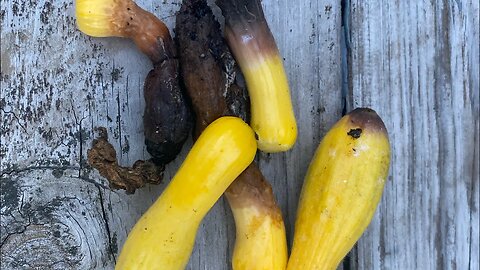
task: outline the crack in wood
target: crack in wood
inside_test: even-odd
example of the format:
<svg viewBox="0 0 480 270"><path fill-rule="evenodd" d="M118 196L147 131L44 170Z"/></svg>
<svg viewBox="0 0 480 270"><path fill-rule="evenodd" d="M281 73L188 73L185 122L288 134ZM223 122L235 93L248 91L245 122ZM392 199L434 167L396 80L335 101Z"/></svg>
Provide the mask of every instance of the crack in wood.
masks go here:
<svg viewBox="0 0 480 270"><path fill-rule="evenodd" d="M104 202L102 190L99 187L98 189L100 202L102 214L103 222L104 220L105 227L107 234L109 246L108 248L109 252L113 259L115 264L116 264L116 256L114 251L112 238L110 228L109 223L104 205Z"/></svg>
<svg viewBox="0 0 480 270"><path fill-rule="evenodd" d="M28 134L28 132L25 126L25 125L22 124L20 119L16 114L15 112L11 111L5 111L4 108L1 108L1 111L5 114L9 114L13 115L13 116L17 121L18 125L22 128L24 132Z"/></svg>
<svg viewBox="0 0 480 270"><path fill-rule="evenodd" d="M59 166L48 165L44 166L32 166L21 168L15 167L4 171L0 171L0 179L4 178L8 176L12 176L20 174L26 172L38 170L53 170L53 171L57 170L61 171L70 170L80 171L83 169L78 166ZM100 183L95 180L83 175L80 176L72 176L72 177L92 184L100 188L114 192L107 186Z"/></svg>
<svg viewBox="0 0 480 270"><path fill-rule="evenodd" d="M66 210L69 215L75 222L82 232L84 236L85 234L86 236L86 233L83 227L84 226L81 226L77 219L74 217L68 209L66 209ZM90 245L87 240L86 244L88 248L90 256L90 257L94 257L93 256ZM82 242L82 239L81 240Z"/></svg>
<svg viewBox="0 0 480 270"><path fill-rule="evenodd" d="M24 234L28 229L31 226L44 226L47 224L45 223L32 223L29 216L28 222L25 226L24 224L23 227L21 230L12 232L8 232L4 239L0 242L0 250L9 239L12 236Z"/></svg>
<svg viewBox="0 0 480 270"><path fill-rule="evenodd" d="M84 164L83 153L83 145L84 141L83 136L83 130L82 123L88 116L83 114L81 119L78 118L76 112L75 108L73 104L73 97L71 96L70 100L71 108L75 123L78 129L79 143L79 158L78 156L79 162L78 176L79 178L82 176L82 172Z"/></svg>
<svg viewBox="0 0 480 270"><path fill-rule="evenodd" d="M351 55L350 24L351 19L350 14L350 0L341 0L341 19L343 31L341 32L340 59L341 63L342 89L342 116L346 115L351 109L351 103L350 99L352 99L351 95L348 94L353 92L348 90L351 89L352 85L349 79L349 56Z"/></svg>
<svg viewBox="0 0 480 270"><path fill-rule="evenodd" d="M340 8L341 20L343 31L341 31L341 37L340 54L342 86L341 97L341 101L342 107L341 114L342 116L346 115L349 111L353 109L351 100L353 98L351 95L352 91L348 90L353 87L351 82L349 79L349 66L350 62L349 58L351 54L350 25L351 18L350 15L350 10L351 6L350 0L342 0ZM352 256L350 255L357 249L356 244L352 249L347 255L344 259L341 265L343 268L343 270L350 270L354 269L351 260Z"/></svg>

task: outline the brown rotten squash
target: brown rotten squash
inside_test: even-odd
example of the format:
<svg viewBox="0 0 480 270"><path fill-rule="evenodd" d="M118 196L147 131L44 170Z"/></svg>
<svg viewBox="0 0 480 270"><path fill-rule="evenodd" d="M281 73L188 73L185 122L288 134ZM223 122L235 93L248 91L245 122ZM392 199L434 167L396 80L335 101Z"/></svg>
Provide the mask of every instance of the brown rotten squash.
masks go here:
<svg viewBox="0 0 480 270"><path fill-rule="evenodd" d="M224 115L234 115L248 120L248 98L234 61L223 39L221 30L205 0L184 0L181 9L177 16L176 29L179 48L182 75L195 112L197 121L196 134L201 134L204 128L215 119ZM286 266L287 256L286 234L280 209L276 203L271 186L265 179L256 164L252 163L230 186L225 193L232 210L235 219L236 235L232 264L234 270L259 270L263 269L274 270L284 270Z"/></svg>
<svg viewBox="0 0 480 270"><path fill-rule="evenodd" d="M144 122L145 143L148 151L152 156L152 161L161 167L176 157L189 134L192 124L189 107L179 82L178 62L175 45L165 24L152 14L142 9L130 0L76 0L76 15L78 28L85 34L95 37L125 37L133 40L139 49L151 59L154 67L147 76L144 87L145 109L143 118ZM118 170L108 168L108 160L104 160L97 155L95 164L101 165L101 173L109 179L118 177ZM131 192L140 186L117 184Z"/></svg>

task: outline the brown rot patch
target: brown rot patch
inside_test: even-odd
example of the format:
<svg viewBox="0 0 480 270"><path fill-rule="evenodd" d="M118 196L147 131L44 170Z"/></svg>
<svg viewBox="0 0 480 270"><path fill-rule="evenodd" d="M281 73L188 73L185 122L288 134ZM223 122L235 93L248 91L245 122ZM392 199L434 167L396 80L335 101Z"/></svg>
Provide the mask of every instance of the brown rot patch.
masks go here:
<svg viewBox="0 0 480 270"><path fill-rule="evenodd" d="M385 125L382 120L374 110L367 108L357 108L349 113L348 116L352 127L359 128L366 132L378 132L382 133L387 134Z"/></svg>
<svg viewBox="0 0 480 270"><path fill-rule="evenodd" d="M196 123L194 137L196 138L206 126L221 116L229 115L239 117L247 122L249 104L248 93L241 83L237 83L239 71L223 37L221 26L216 20L212 11L205 0L185 0L182 4L176 18L176 36L179 52L181 72L186 91L190 98L196 117Z"/></svg>
<svg viewBox="0 0 480 270"><path fill-rule="evenodd" d="M358 129L351 129L348 133L347 131L347 135L351 136L352 138L356 139L360 138L360 137L362 133L362 129L360 128L356 128Z"/></svg>

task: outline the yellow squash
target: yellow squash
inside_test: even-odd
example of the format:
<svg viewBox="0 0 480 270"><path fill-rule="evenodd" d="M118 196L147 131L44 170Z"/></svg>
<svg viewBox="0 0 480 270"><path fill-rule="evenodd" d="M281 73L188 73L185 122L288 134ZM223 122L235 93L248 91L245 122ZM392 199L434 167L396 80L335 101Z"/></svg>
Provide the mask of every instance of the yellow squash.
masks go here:
<svg viewBox="0 0 480 270"><path fill-rule="evenodd" d="M152 60L154 64L159 64L167 59L171 59L175 57L175 47L167 26L159 19L154 15L138 6L133 0L75 0L75 9L76 21L78 29L87 35L94 37L122 37L129 38L134 41L138 48Z"/></svg>
<svg viewBox="0 0 480 270"><path fill-rule="evenodd" d="M231 185L225 193L234 215L236 231L236 238L232 262L233 270L285 270L288 256L285 229L281 211L275 200L271 186L265 179L256 164L252 163Z"/></svg>
<svg viewBox="0 0 480 270"><path fill-rule="evenodd" d="M130 15L127 12L132 10L132 6L136 10L138 8L132 0L75 0L75 11L77 27L81 31L87 35L95 37L109 37L113 36L122 37L127 37L130 35L124 30L132 26L127 25L128 19L124 18Z"/></svg>
<svg viewBox="0 0 480 270"><path fill-rule="evenodd" d="M236 234L236 239L232 265L234 270L285 270L287 259L287 249L285 228L282 220L270 215L266 215L260 210L254 207L249 208L232 209L235 218Z"/></svg>
<svg viewBox="0 0 480 270"><path fill-rule="evenodd" d="M160 270L183 269L187 263L193 247L196 233L199 225L204 216L233 181L253 160L257 149L254 133L251 128L240 119L235 117L223 117L216 120L205 129L194 145L176 174L160 197L140 219L130 233L117 262L116 269Z"/></svg>
<svg viewBox="0 0 480 270"><path fill-rule="evenodd" d="M258 148L262 151L270 153L286 151L292 148L297 138L297 126L291 99L289 85L284 67L283 60L271 31L265 18L260 0L216 0L217 4L221 9L225 19L225 36L229 46L245 77L251 103L251 125L257 136Z"/></svg>
<svg viewBox="0 0 480 270"><path fill-rule="evenodd" d="M290 96L289 86L280 55L270 55L255 62L255 60L251 60L247 63L239 58L238 61L240 64L247 83L251 104L251 125L258 136L258 145L259 149L265 152L270 153L286 151L293 147L297 137L297 127Z"/></svg>
<svg viewBox="0 0 480 270"><path fill-rule="evenodd" d="M353 246L369 224L381 197L388 173L390 158L390 148L387 132L383 122L373 110L367 109L356 109L341 119L325 136L318 148L308 170L301 194L295 227L293 246L287 269L292 270L308 270L312 269L331 270L335 269Z"/></svg>

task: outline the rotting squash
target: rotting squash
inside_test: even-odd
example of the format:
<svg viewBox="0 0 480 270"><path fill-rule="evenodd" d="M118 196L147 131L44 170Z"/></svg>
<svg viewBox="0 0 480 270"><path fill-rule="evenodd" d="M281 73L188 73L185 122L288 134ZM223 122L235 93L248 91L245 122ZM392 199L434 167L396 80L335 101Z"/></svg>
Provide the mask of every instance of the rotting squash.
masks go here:
<svg viewBox="0 0 480 270"><path fill-rule="evenodd" d="M195 112L197 122L195 134L200 134L206 125L224 115L233 115L248 120L248 97L242 85L237 81L240 71L236 71L236 65L222 36L220 25L216 20L206 0L183 0L182 5L176 19L176 37L178 42L181 67L184 82ZM276 202L271 186L262 174L257 165L253 161L237 178L229 187L225 193L235 219L236 236L232 262L232 270L285 270L288 256L285 229L281 211Z"/></svg>
<svg viewBox="0 0 480 270"><path fill-rule="evenodd" d="M243 81L239 79L241 73L223 37L222 30L206 0L183 0L180 9L177 13L175 30L181 73L186 92L191 102L196 121L194 139L212 122L222 116L236 116L248 123L249 119L249 102L248 93Z"/></svg>
<svg viewBox="0 0 480 270"><path fill-rule="evenodd" d="M207 127L195 143L178 171L165 190L159 198L140 219L129 234L117 262L116 269L153 270L157 269L162 270L183 269L187 263L193 247L196 233L202 219L235 178L253 161L257 148L253 130L238 117L223 117L216 120Z"/></svg>
<svg viewBox="0 0 480 270"><path fill-rule="evenodd" d="M193 122L188 101L181 88L177 55L175 44L166 25L151 13L141 8L133 0L75 0L76 22L79 30L87 35L95 37L124 37L133 40L137 46L152 62L153 68L147 75L144 86L145 108L143 118L146 150L151 154L152 159L146 162L141 161L130 168L119 167L114 158L115 151L106 154L106 150L113 149L106 140L94 144L89 156L89 163L110 181L112 187L126 189L129 194L133 192L147 183L159 183L164 166L173 160L178 154L189 135ZM142 168L146 168L158 174L152 181L146 180L142 181L142 177L130 177L130 172L138 176L143 176ZM155 169L152 162L158 167Z"/></svg>
<svg viewBox="0 0 480 270"><path fill-rule="evenodd" d="M154 15L138 6L133 0L75 0L77 25L79 30L87 35L94 37L122 37L132 39L139 49L150 58L154 65L159 64L168 59L176 58L176 53L175 46L166 25Z"/></svg>
<svg viewBox="0 0 480 270"><path fill-rule="evenodd" d="M275 200L271 185L266 181L260 170L255 163L252 163L231 185L225 193L231 208L235 220L236 234L235 246L233 253L232 264L233 270L284 270L286 267L288 254L287 250L286 235L282 214Z"/></svg>
<svg viewBox="0 0 480 270"><path fill-rule="evenodd" d="M293 147L297 137L297 127L293 109L287 77L283 65L283 60L280 54L273 36L265 19L260 0L215 0L225 18L225 36L236 60L239 64L246 81L251 103L251 125L258 137L258 147L261 151L270 153L286 151Z"/></svg>
<svg viewBox="0 0 480 270"><path fill-rule="evenodd" d="M326 135L320 144L310 165L303 186L297 214L292 251L288 264L287 270L307 270L314 269L331 270L336 268L362 234L370 222L381 197L388 173L390 158L390 148L387 131L381 119L373 110L361 108L354 110L340 120Z"/></svg>
<svg viewBox="0 0 480 270"><path fill-rule="evenodd" d="M144 114L144 131L147 150L152 156L155 163L162 166L173 160L180 151L189 134L192 124L191 114L188 102L180 86L177 54L175 46L168 29L165 24L151 13L141 8L133 0L76 0L76 15L78 28L87 35L95 37L124 37L133 40L139 49L150 58L154 67L146 77L144 88L145 109Z"/></svg>

